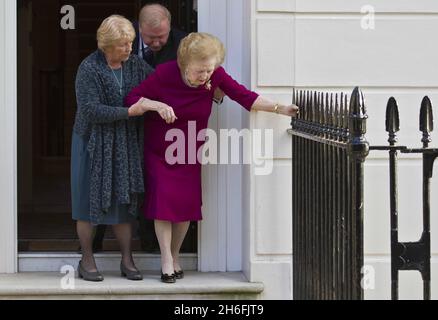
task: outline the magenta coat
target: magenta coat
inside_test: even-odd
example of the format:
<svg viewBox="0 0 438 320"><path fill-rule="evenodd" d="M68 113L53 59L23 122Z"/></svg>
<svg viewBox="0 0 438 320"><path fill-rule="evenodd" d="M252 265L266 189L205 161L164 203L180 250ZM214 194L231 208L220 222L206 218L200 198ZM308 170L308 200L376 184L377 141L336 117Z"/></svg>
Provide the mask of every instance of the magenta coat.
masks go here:
<svg viewBox="0 0 438 320"><path fill-rule="evenodd" d="M177 119L173 124L167 124L157 112L147 112L144 116L144 174L145 190L144 213L146 218L176 222L189 221L197 221L202 219L201 165L197 160L196 152L204 142L197 139L199 132L207 127L212 108L212 101L214 90L218 87L222 89L227 96L249 110L258 96L255 92L250 91L230 77L222 67L217 68L211 76L211 89L204 86L194 88L186 85L181 76L180 70L175 60L158 66L155 72L129 93L124 103L129 106L135 103L142 97L163 102L173 108ZM166 162L166 151L169 146L176 146L176 131L171 131L171 139L166 140L166 133L172 129L178 129L179 134L183 133L184 141L184 148L180 149L180 153L173 149L172 155L179 156L179 163L169 163L170 157Z"/></svg>

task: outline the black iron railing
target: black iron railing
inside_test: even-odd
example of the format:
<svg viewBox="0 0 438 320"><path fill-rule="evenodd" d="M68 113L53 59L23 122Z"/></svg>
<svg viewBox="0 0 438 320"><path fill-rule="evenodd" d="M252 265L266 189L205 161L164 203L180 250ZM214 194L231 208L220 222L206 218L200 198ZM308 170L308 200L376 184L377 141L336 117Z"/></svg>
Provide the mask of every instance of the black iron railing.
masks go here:
<svg viewBox="0 0 438 320"><path fill-rule="evenodd" d="M390 206L391 216L390 220L391 228L391 295L392 300L398 299L398 281L399 271L404 270L416 270L420 272L423 280L423 295L424 299L430 299L430 191L430 182L433 171L433 165L435 160L438 155L438 149L428 147L431 140L430 132L433 132L433 120L432 105L427 95L422 101L420 111L420 115L419 128L422 133L422 138L423 148L408 148L405 146L396 146L397 140L397 133L399 130L399 113L396 100L392 97L388 100L386 112L386 130L389 135L389 146L372 146L369 150L384 150L389 151L390 185ZM422 154L423 160L423 231L419 240L415 242L398 242L398 204L397 159L399 153L415 153Z"/></svg>
<svg viewBox="0 0 438 320"><path fill-rule="evenodd" d="M294 103L300 107L300 116L292 120L290 132L292 136L293 208L293 291L294 299L363 299L363 292L361 285L361 271L363 264L363 163L368 153L368 144L365 138L367 117L362 92L355 87L348 105L348 97L343 94L332 94L307 91L294 91Z"/></svg>

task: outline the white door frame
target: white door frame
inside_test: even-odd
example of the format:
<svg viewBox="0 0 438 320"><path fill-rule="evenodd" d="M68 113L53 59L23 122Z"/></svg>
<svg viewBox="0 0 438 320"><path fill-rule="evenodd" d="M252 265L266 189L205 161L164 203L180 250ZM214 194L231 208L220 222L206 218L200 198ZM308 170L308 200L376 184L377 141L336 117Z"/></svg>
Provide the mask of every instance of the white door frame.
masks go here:
<svg viewBox="0 0 438 320"><path fill-rule="evenodd" d="M0 139L0 215L0 273L14 273L18 271L17 228L17 89L16 81L17 77L17 2L12 0L0 1L0 26L5 26L0 31L0 98L0 137L8 137ZM204 219L199 228L198 262L200 271L235 271L242 270L242 226L243 196L247 193L242 191L242 183L243 165L210 165L203 169L204 209ZM209 32L219 37L224 43L227 49L226 69L238 82L248 78L249 68L244 67L250 59L244 55L249 52L244 47L247 42L244 38L245 9L244 0L198 0L199 31ZM213 114L209 126L216 130L220 128L234 128L240 130L247 116L244 110L233 102L227 99Z"/></svg>
<svg viewBox="0 0 438 320"><path fill-rule="evenodd" d="M203 169L203 221L199 224L198 267L199 271L242 271L242 232L246 228L242 228L243 206L244 197L247 193L242 190L243 165L205 165ZM198 0L198 31L212 33L222 40L226 48L226 58L224 66L228 73L236 80L247 85L246 81L250 70L249 57L249 52L245 46L250 43L244 39L249 38L249 34L244 34L247 30L244 25L249 22L250 13L246 11L245 0ZM219 134L219 129L242 129L249 115L242 107L227 98L219 108L216 104L208 126Z"/></svg>
<svg viewBox="0 0 438 320"><path fill-rule="evenodd" d="M0 112L1 115L0 120L0 180L0 273L17 273L17 156L17 87L16 83L17 75L17 52L16 48L17 38L16 27L17 29L16 20L17 12L16 1L6 0L0 2Z"/></svg>

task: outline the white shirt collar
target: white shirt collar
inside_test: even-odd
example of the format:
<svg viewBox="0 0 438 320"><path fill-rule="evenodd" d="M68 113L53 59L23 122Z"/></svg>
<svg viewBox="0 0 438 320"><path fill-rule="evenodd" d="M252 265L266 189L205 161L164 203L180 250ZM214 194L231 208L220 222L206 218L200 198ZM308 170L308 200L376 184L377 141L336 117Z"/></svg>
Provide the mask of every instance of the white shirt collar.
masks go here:
<svg viewBox="0 0 438 320"><path fill-rule="evenodd" d="M138 54L142 59L143 57L143 50L141 49L146 48L148 47L144 42L141 36L140 31L139 29L139 39Z"/></svg>

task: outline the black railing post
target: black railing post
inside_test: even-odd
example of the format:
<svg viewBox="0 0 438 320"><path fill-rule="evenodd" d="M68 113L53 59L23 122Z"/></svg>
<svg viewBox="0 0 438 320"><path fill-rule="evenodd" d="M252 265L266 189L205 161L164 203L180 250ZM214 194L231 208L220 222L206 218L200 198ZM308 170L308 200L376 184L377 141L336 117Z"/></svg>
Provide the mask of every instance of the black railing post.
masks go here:
<svg viewBox="0 0 438 320"><path fill-rule="evenodd" d="M342 163L343 172L342 179L342 203L341 218L339 222L339 235L338 233L340 250L339 254L340 268L340 299L347 299L347 289L348 285L347 280L347 259L347 232L346 219L348 215L350 206L350 174L348 156L346 149L342 149L343 156ZM348 124L349 117L347 103L347 96L341 93L340 102L341 100L342 118L342 142L346 144L348 141L348 135L349 133Z"/></svg>
<svg viewBox="0 0 438 320"><path fill-rule="evenodd" d="M423 257L423 263L421 273L423 281L423 296L425 300L430 300L430 185L433 169L433 163L438 154L434 153L429 154L427 153L423 153L423 232L420 241L424 246ZM422 141L424 150L426 149L431 141L430 132L433 132L433 115L431 102L427 96L423 98L420 111L420 130L423 134Z"/></svg>
<svg viewBox="0 0 438 320"><path fill-rule="evenodd" d="M398 207L397 202L398 198L397 177L397 149L390 149L389 153L390 161L390 210L391 214L390 219L391 231L390 229L391 245L391 296L392 300L398 300L398 274L396 248L395 246L398 244ZM391 146L395 146L397 139L396 134L399 130L399 116L398 107L395 99L391 97L388 102L386 110L386 130L389 135L388 141Z"/></svg>
<svg viewBox="0 0 438 320"><path fill-rule="evenodd" d="M356 264L352 267L353 275L353 286L352 299L363 299L363 290L361 287L361 275L363 264L363 199L363 166L365 159L369 152L369 145L365 138L366 128L366 121L367 117L365 107L363 95L357 86L351 95L350 106L350 116L349 121L350 133L348 145L348 152L353 172L352 176L353 196L352 210L353 208L352 223L353 230L351 234L353 235L352 241L352 255L357 258L351 260Z"/></svg>

